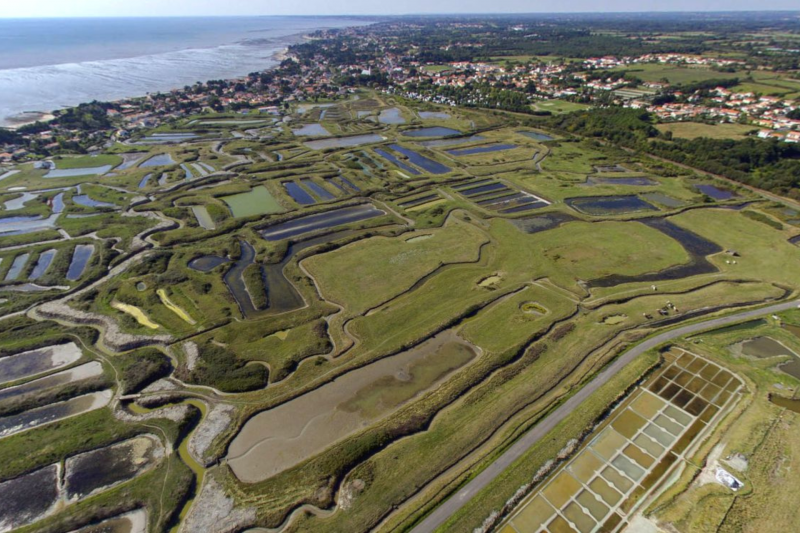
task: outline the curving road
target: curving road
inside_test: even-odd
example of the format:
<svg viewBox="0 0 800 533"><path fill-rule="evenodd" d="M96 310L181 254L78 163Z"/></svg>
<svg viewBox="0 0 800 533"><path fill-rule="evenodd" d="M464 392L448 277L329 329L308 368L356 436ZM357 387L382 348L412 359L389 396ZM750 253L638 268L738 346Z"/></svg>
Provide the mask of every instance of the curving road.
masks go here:
<svg viewBox="0 0 800 533"><path fill-rule="evenodd" d="M411 531L414 533L432 533L444 524L447 520L468 503L471 498L484 488L571 413L579 407L581 403L608 381L635 358L647 351L679 337L736 323L788 310L800 306L800 300L796 300L713 319L673 329L649 338L626 352L598 374L596 378L557 408L554 412L524 435L501 456L440 506Z"/></svg>

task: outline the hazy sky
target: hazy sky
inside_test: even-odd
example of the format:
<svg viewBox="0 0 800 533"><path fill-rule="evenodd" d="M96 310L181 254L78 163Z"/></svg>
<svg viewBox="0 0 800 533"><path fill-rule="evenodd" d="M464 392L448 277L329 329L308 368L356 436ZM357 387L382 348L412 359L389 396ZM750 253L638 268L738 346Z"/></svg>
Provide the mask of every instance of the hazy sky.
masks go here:
<svg viewBox="0 0 800 533"><path fill-rule="evenodd" d="M322 15L367 14L517 12L526 13L556 11L560 12L633 11L661 11L786 10L796 10L800 5L796 0L766 0L755 3L751 0L604 0L562 0L558 2L542 0L397 0L390 2L378 0L25 0L0 0L0 17L75 17L98 16L175 16L208 15Z"/></svg>

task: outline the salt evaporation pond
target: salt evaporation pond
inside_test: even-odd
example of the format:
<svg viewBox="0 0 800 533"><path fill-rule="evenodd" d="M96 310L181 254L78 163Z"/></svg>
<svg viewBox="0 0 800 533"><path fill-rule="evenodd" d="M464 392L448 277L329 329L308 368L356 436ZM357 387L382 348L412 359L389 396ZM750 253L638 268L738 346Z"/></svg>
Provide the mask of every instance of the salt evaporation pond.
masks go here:
<svg viewBox="0 0 800 533"><path fill-rule="evenodd" d="M152 157L141 164L139 168L174 165L175 162L171 154L167 153L159 154Z"/></svg>
<svg viewBox="0 0 800 533"><path fill-rule="evenodd" d="M418 114L421 119L434 119L447 120L451 118L450 114L443 112L419 111Z"/></svg>
<svg viewBox="0 0 800 533"><path fill-rule="evenodd" d="M714 185L702 184L695 187L702 193L714 199L719 200L728 200L733 198L737 196L734 192L727 190L718 188Z"/></svg>
<svg viewBox="0 0 800 533"><path fill-rule="evenodd" d="M411 150L396 144L392 144L390 148L408 157L410 162L432 174L438 175L447 173L451 171L450 168L438 162L425 157Z"/></svg>
<svg viewBox="0 0 800 533"><path fill-rule="evenodd" d="M190 169L184 164L180 164L181 169L185 172L185 177L188 181L194 178L194 176Z"/></svg>
<svg viewBox="0 0 800 533"><path fill-rule="evenodd" d="M307 179L301 179L301 184L324 201L327 201L335 199L335 196L325 189L318 184L314 182L310 179L306 178Z"/></svg>
<svg viewBox="0 0 800 533"><path fill-rule="evenodd" d="M365 144L378 143L386 139L378 134L366 134L347 137L338 137L326 139L321 139L303 143L308 147L315 150L321 150L331 148L338 148L358 146Z"/></svg>
<svg viewBox="0 0 800 533"><path fill-rule="evenodd" d="M73 202L78 205L86 207L109 207L111 208L118 207L114 204L95 200L88 196L89 195L77 195L72 198Z"/></svg>
<svg viewBox="0 0 800 533"><path fill-rule="evenodd" d="M212 230L216 229L214 222L207 210L206 206L193 206L191 209L197 220L199 225L204 229L208 230Z"/></svg>
<svg viewBox="0 0 800 533"><path fill-rule="evenodd" d="M260 233L266 240L275 241L291 238L315 231L366 220L387 214L371 204L361 204L356 206L346 207L326 212L302 217L266 228Z"/></svg>
<svg viewBox="0 0 800 533"><path fill-rule="evenodd" d="M664 206L674 208L683 206L686 204L680 200L662 193L656 192L651 193L643 194L642 197L646 200L664 205Z"/></svg>
<svg viewBox="0 0 800 533"><path fill-rule="evenodd" d="M56 178L64 178L88 176L100 176L109 172L113 167L113 165L106 165L99 167L67 169L59 169L51 170L42 177L49 179Z"/></svg>
<svg viewBox="0 0 800 533"><path fill-rule="evenodd" d="M298 184L292 181L281 183L291 198L300 205L313 205L317 203L310 194Z"/></svg>
<svg viewBox="0 0 800 533"><path fill-rule="evenodd" d="M105 520L97 524L89 525L71 533L147 533L147 511L144 509L137 509L137 510Z"/></svg>
<svg viewBox="0 0 800 533"><path fill-rule="evenodd" d="M132 143L138 145L179 143L195 139L200 136L196 134L186 133L173 133L171 134L164 133L160 134L154 134L148 137L146 137L137 142Z"/></svg>
<svg viewBox="0 0 800 533"><path fill-rule="evenodd" d="M95 249L94 245L84 245L82 244L75 247L73 256L66 278L70 281L76 281L81 278L93 254Z"/></svg>
<svg viewBox="0 0 800 533"><path fill-rule="evenodd" d="M552 136L538 132L526 131L518 131L517 133L537 141L543 142L546 141L550 141L554 139Z"/></svg>
<svg viewBox="0 0 800 533"><path fill-rule="evenodd" d="M59 468L54 464L4 482L0 483L0 501L2 505L0 512L0 532L10 531L34 522L53 512L59 500L58 482Z"/></svg>
<svg viewBox="0 0 800 533"><path fill-rule="evenodd" d="M385 109L381 111L378 117L378 122L389 125L396 125L405 124L406 122L398 108L391 108L389 109Z"/></svg>
<svg viewBox="0 0 800 533"><path fill-rule="evenodd" d="M587 185L595 185L640 186L656 186L660 184L652 179L644 176L630 177L609 178L605 177L592 176L587 179Z"/></svg>
<svg viewBox="0 0 800 533"><path fill-rule="evenodd" d="M316 136L318 137L329 136L332 134L326 130L322 125L318 123L308 124L296 129L291 130L295 136Z"/></svg>
<svg viewBox="0 0 800 533"><path fill-rule="evenodd" d="M656 211L657 209L651 204L634 195L625 195L621 196L595 196L572 198L566 199L565 202L572 208L584 213L596 216L625 214L640 211Z"/></svg>
<svg viewBox="0 0 800 533"><path fill-rule="evenodd" d="M88 379L101 376L103 373L102 363L95 361L38 379L29 382L21 385L0 390L0 401L12 398L20 397L32 393L37 392Z"/></svg>
<svg viewBox="0 0 800 533"><path fill-rule="evenodd" d="M230 444L227 461L237 478L246 483L261 481L288 469L377 420L382 419L424 391L428 390L476 357L476 351L449 329L413 348L354 370L302 396L256 415L246 422L239 433Z"/></svg>
<svg viewBox="0 0 800 533"><path fill-rule="evenodd" d="M463 134L459 131L451 128L437 126L406 131L402 134L405 136L417 138L432 137L444 137L460 135Z"/></svg>
<svg viewBox="0 0 800 533"><path fill-rule="evenodd" d="M25 192L19 197L5 202L4 207L5 211L13 211L21 209L25 207L25 204L33 200L40 195L36 193L31 193Z"/></svg>
<svg viewBox="0 0 800 533"><path fill-rule="evenodd" d="M83 356L79 347L75 343L71 342L66 344L55 345L31 350L17 354L0 358L0 384L3 384L31 377L75 363Z"/></svg>
<svg viewBox="0 0 800 533"><path fill-rule="evenodd" d="M454 150L448 150L447 153L454 156L464 156L510 150L518 147L512 144L494 144L490 145Z"/></svg>
<svg viewBox="0 0 800 533"><path fill-rule="evenodd" d="M227 272L224 276L223 280L234 297L243 316L247 318L252 316L258 310L254 305L244 280L243 274L246 268L254 262L256 253L254 247L244 240L240 240L240 244L241 254L239 259Z"/></svg>
<svg viewBox="0 0 800 533"><path fill-rule="evenodd" d="M56 403L22 412L18 414L0 418L0 439L73 416L89 412L104 407L109 404L114 392L110 390L98 392L76 397L66 401Z"/></svg>
<svg viewBox="0 0 800 533"><path fill-rule="evenodd" d="M385 159L392 163L398 167L413 175L419 175L422 173L420 171L412 167L401 161L394 155L384 150L379 148L374 148L375 152Z"/></svg>
<svg viewBox="0 0 800 533"><path fill-rule="evenodd" d="M126 170L134 167L145 157L146 153L130 153L126 154L119 154L123 159L123 163L116 168L120 171Z"/></svg>
<svg viewBox="0 0 800 533"><path fill-rule="evenodd" d="M149 181L153 176L153 174L152 173L144 176L140 182L139 181L138 188L142 189L146 187Z"/></svg>
<svg viewBox="0 0 800 533"><path fill-rule="evenodd" d="M30 253L24 253L16 256L5 278L5 281L14 281L18 279L23 269L27 263L30 256Z"/></svg>
<svg viewBox="0 0 800 533"><path fill-rule="evenodd" d="M38 280L47 270L50 266L57 253L56 249L51 249L41 253L35 266L29 278L32 281Z"/></svg>
<svg viewBox="0 0 800 533"><path fill-rule="evenodd" d="M453 139L438 139L418 142L419 145L430 148L436 148L460 145L475 142L475 143L486 140L484 136L477 135Z"/></svg>

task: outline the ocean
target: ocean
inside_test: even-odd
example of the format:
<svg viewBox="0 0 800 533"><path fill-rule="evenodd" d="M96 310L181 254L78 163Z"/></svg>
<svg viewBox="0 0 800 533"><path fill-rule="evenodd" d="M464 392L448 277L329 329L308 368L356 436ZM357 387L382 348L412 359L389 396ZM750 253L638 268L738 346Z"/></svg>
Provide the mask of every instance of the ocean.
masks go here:
<svg viewBox="0 0 800 533"><path fill-rule="evenodd" d="M109 101L179 88L200 81L238 77L275 66L274 54L296 40L296 36L323 28L336 28L361 25L367 21L357 19L317 17L246 17L204 18L185 18L0 19L0 126L9 126L35 118L30 113L42 113L94 100Z"/></svg>

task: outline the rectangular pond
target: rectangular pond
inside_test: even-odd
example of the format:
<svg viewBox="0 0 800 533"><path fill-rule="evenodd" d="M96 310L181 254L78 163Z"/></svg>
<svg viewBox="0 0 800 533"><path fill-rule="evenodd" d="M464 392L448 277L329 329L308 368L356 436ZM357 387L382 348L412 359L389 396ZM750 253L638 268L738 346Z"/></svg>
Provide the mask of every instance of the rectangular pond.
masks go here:
<svg viewBox="0 0 800 533"><path fill-rule="evenodd" d="M338 137L304 142L305 146L315 150L321 150L331 148L338 148L351 147L374 143L382 142L385 138L377 134L366 134L347 137Z"/></svg>
<svg viewBox="0 0 800 533"><path fill-rule="evenodd" d="M301 184L308 190L309 190L323 201L335 200L333 199L337 198L331 193L315 182L309 178L305 178L300 180Z"/></svg>
<svg viewBox="0 0 800 533"><path fill-rule="evenodd" d="M34 281L42 277L46 272L52 263L57 253L56 249L51 249L41 253L34 268L29 277L29 280Z"/></svg>
<svg viewBox="0 0 800 533"><path fill-rule="evenodd" d="M10 268L5 277L5 281L14 281L18 279L23 269L26 265L30 256L30 253L24 253L16 256Z"/></svg>
<svg viewBox="0 0 800 533"><path fill-rule="evenodd" d="M167 153L159 154L152 157L142 163L139 168L174 165L175 162L171 154Z"/></svg>
<svg viewBox="0 0 800 533"><path fill-rule="evenodd" d="M309 215L275 225L262 230L261 234L266 240L275 241L294 237L320 230L366 220L387 214L371 204L361 204L354 206L341 208L313 215Z"/></svg>
<svg viewBox="0 0 800 533"><path fill-rule="evenodd" d="M384 150L379 148L375 148L374 151L379 155L393 164L407 172L413 175L419 175L422 173L420 171L401 161L394 155Z"/></svg>
<svg viewBox="0 0 800 533"><path fill-rule="evenodd" d="M322 137L329 136L332 134L325 129L322 125L318 123L312 124L307 124L300 127L292 130L292 133L296 136L313 136Z"/></svg>
<svg viewBox="0 0 800 533"><path fill-rule="evenodd" d="M402 154L408 157L409 161L415 165L423 169L429 173L438 175L447 173L451 171L451 169L445 165L425 157L412 150L403 147L397 144L393 144L389 146L397 152Z"/></svg>
<svg viewBox="0 0 800 533"><path fill-rule="evenodd" d="M447 153L454 156L464 156L510 150L518 147L517 145L509 144L495 144L491 145L481 146L462 149L448 150Z"/></svg>
<svg viewBox="0 0 800 533"><path fill-rule="evenodd" d="M737 196L737 194L731 191L724 189L719 188L714 185L704 184L696 185L696 187L701 193L706 195L716 200L728 200L733 198Z"/></svg>
<svg viewBox="0 0 800 533"><path fill-rule="evenodd" d="M685 202L678 199L659 192L654 192L652 193L647 193L640 196L645 199L651 202L663 205L667 207L674 208L680 207L685 205Z"/></svg>
<svg viewBox="0 0 800 533"><path fill-rule="evenodd" d="M436 137L445 137L461 135L462 132L451 128L436 126L434 127L422 128L403 132L404 137L405 136L417 138Z"/></svg>
<svg viewBox="0 0 800 533"><path fill-rule="evenodd" d="M276 200L266 187L262 186L258 186L247 192L220 198L229 206L232 215L236 218L240 218L258 215L263 215L274 214L283 212L283 208Z"/></svg>
<svg viewBox="0 0 800 533"><path fill-rule="evenodd" d="M425 120L434 119L443 120L447 120L451 118L450 114L443 112L433 111L419 111L418 114L420 118Z"/></svg>
<svg viewBox="0 0 800 533"><path fill-rule="evenodd" d="M51 170L42 177L49 179L56 178L64 178L88 176L100 176L109 172L113 167L113 165L107 165L99 167L66 169L59 169Z"/></svg>
<svg viewBox="0 0 800 533"><path fill-rule="evenodd" d="M601 185L624 186L656 186L660 184L651 178L643 176L629 177L623 177L613 178L605 177L591 176L587 178L587 185Z"/></svg>
<svg viewBox="0 0 800 533"><path fill-rule="evenodd" d="M179 143L199 138L199 135L191 133L158 133L141 139L141 140L132 144L139 145L153 145L175 143Z"/></svg>
<svg viewBox="0 0 800 533"><path fill-rule="evenodd" d="M595 196L572 198L566 199L565 203L574 209L583 213L595 216L612 215L618 215L643 211L657 211L656 207L635 195L620 195L616 196Z"/></svg>
<svg viewBox="0 0 800 533"><path fill-rule="evenodd" d="M0 358L0 384L3 384L31 377L75 363L81 358L82 352L74 342L65 344L54 345L36 349Z"/></svg>
<svg viewBox="0 0 800 533"><path fill-rule="evenodd" d="M537 141L543 142L555 139L551 136L540 132L528 131L518 131L517 133L524 136Z"/></svg>
<svg viewBox="0 0 800 533"><path fill-rule="evenodd" d="M98 377L103 375L103 368L101 363L97 361L93 361L76 367L25 383L21 385L0 390L0 401L24 396L29 394L51 389L91 378Z"/></svg>
<svg viewBox="0 0 800 533"><path fill-rule="evenodd" d="M389 125L396 125L405 124L406 122L405 118L402 117L401 111L397 108L392 108L388 109L385 109L381 111L378 117L378 122Z"/></svg>
<svg viewBox="0 0 800 533"><path fill-rule="evenodd" d="M93 254L95 249L94 245L81 244L76 246L74 252L66 277L70 281L77 281L82 277L87 266Z"/></svg>
<svg viewBox="0 0 800 533"><path fill-rule="evenodd" d="M69 400L40 407L9 416L0 418L0 439L73 416L95 410L107 406L113 396L113 391L107 390L73 398Z"/></svg>
<svg viewBox="0 0 800 533"><path fill-rule="evenodd" d="M303 188L297 183L293 181L283 182L282 185L293 200L300 205L313 205L317 203L315 199Z"/></svg>
<svg viewBox="0 0 800 533"><path fill-rule="evenodd" d="M206 207L207 206L200 205L202 206L192 206L191 209L199 225L204 229L209 230L213 230L217 228Z"/></svg>
<svg viewBox="0 0 800 533"><path fill-rule="evenodd" d="M467 197L471 197L476 196L493 191L497 191L502 190L507 188L503 183L495 182L490 183L473 188L460 190L459 193Z"/></svg>

